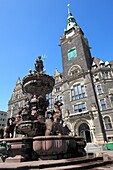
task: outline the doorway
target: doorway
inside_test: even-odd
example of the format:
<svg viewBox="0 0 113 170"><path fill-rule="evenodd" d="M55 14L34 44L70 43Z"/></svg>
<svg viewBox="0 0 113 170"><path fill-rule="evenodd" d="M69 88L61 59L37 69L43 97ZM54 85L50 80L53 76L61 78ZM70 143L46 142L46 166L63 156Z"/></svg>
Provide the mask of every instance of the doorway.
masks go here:
<svg viewBox="0 0 113 170"><path fill-rule="evenodd" d="M87 143L91 142L91 138L89 126L85 123L82 123L79 127L79 136L83 137L86 141Z"/></svg>

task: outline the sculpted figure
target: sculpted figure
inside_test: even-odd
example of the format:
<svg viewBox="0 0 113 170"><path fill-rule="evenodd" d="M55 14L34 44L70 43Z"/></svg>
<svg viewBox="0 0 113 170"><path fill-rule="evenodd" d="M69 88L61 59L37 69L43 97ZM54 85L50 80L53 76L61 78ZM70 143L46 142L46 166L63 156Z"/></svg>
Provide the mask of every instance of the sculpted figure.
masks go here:
<svg viewBox="0 0 113 170"><path fill-rule="evenodd" d="M52 127L54 119L53 118L53 113L49 111L45 114L47 114L46 117L46 123L45 121L46 127L45 136L51 135Z"/></svg>
<svg viewBox="0 0 113 170"><path fill-rule="evenodd" d="M43 70L44 65L43 67L43 61L41 60L41 56L38 56L38 60L37 58L35 65L35 70L38 72L44 71Z"/></svg>
<svg viewBox="0 0 113 170"><path fill-rule="evenodd" d="M60 107L64 104L62 102L58 101L57 100L54 104L55 110L54 116L52 117L56 118L60 118L61 120L62 114L61 116L61 111Z"/></svg>
<svg viewBox="0 0 113 170"><path fill-rule="evenodd" d="M13 117L9 118L8 117L7 124L7 125L4 130L4 138L13 138L15 125L15 118Z"/></svg>

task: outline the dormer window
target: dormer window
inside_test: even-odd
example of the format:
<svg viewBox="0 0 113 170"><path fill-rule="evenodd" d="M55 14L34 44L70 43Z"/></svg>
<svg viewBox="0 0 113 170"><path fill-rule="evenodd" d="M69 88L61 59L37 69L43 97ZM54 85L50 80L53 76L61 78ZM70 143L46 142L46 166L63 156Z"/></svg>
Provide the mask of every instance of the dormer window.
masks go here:
<svg viewBox="0 0 113 170"><path fill-rule="evenodd" d="M110 68L111 66L109 62L107 60L105 63L105 67L106 67Z"/></svg>
<svg viewBox="0 0 113 170"><path fill-rule="evenodd" d="M104 64L101 64L100 67L103 68L104 66Z"/></svg>
<svg viewBox="0 0 113 170"><path fill-rule="evenodd" d="M96 82L99 81L99 76L100 75L96 74L94 76Z"/></svg>
<svg viewBox="0 0 113 170"><path fill-rule="evenodd" d="M99 64L101 68L103 68L105 64L103 61L100 61Z"/></svg>
<svg viewBox="0 0 113 170"><path fill-rule="evenodd" d="M58 83L59 82L59 78L58 77L55 79L55 83Z"/></svg>
<svg viewBox="0 0 113 170"><path fill-rule="evenodd" d="M97 65L94 61L92 64L92 68L96 69L97 67Z"/></svg>
<svg viewBox="0 0 113 170"><path fill-rule="evenodd" d="M94 69L98 68L97 67L97 65L93 66Z"/></svg>

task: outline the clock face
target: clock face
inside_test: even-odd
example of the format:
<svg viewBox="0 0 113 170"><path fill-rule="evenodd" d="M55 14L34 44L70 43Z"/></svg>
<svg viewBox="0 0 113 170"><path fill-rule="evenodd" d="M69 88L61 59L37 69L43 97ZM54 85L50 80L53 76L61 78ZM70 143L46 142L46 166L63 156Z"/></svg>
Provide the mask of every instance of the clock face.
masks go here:
<svg viewBox="0 0 113 170"><path fill-rule="evenodd" d="M68 60L72 60L73 58L77 57L77 52L75 47L74 47L68 50Z"/></svg>

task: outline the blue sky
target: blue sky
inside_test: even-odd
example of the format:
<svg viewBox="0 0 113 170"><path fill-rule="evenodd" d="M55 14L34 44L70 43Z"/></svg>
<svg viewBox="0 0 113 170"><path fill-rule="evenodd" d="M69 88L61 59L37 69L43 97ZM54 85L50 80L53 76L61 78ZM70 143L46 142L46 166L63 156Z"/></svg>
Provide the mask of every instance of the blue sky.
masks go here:
<svg viewBox="0 0 113 170"><path fill-rule="evenodd" d="M47 57L44 63L47 74L53 75L57 67L62 73L62 65L61 50L59 46L60 42L59 38L63 33L64 29L66 28L67 10L67 4L70 3L70 9L78 24L84 32L86 37L88 38L91 49L92 56L95 56L105 61L109 61L113 60L113 10L113 0L50 0L0 0L0 110L7 111L7 105L16 84L18 77L23 78L28 72L30 68L34 69L35 60L37 56L46 54Z"/></svg>

